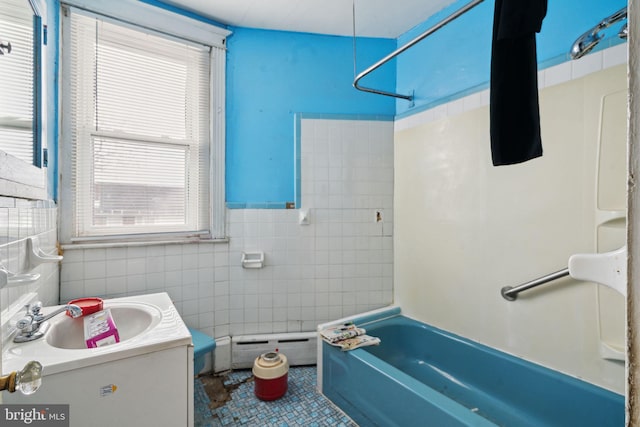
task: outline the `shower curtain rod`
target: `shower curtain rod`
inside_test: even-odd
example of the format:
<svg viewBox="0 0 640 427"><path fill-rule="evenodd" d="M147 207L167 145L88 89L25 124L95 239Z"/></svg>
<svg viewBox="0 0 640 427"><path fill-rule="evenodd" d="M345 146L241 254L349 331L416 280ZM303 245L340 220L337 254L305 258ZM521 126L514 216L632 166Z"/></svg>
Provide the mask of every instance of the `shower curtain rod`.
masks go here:
<svg viewBox="0 0 640 427"><path fill-rule="evenodd" d="M474 0L459 9L418 36L393 52L383 58L356 76L353 85L355 89L366 92L387 96L408 100L413 101L413 95L405 95L364 87L359 85L359 81L364 77L397 56L413 46L438 30L484 1L485 0Z"/></svg>

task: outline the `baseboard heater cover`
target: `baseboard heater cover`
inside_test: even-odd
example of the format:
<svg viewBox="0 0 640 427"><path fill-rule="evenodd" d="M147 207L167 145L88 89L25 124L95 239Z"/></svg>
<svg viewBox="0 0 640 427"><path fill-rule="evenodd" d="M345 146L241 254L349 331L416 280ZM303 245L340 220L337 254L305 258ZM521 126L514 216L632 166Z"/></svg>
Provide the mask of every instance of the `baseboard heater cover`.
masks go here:
<svg viewBox="0 0 640 427"><path fill-rule="evenodd" d="M286 355L290 366L308 365L312 365L316 364L317 332L303 332L299 333L266 334L235 336L231 339L231 369L238 369L251 368L256 358L265 352L278 351Z"/></svg>

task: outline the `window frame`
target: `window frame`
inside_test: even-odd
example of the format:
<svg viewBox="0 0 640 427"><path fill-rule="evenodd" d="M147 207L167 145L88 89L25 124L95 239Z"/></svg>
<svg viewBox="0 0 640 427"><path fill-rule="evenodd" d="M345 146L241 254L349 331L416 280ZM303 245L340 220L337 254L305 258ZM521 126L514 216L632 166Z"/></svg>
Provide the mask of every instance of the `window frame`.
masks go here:
<svg viewBox="0 0 640 427"><path fill-rule="evenodd" d="M113 244L113 242L123 242L194 241L226 240L224 195L225 161L225 79L226 59L225 48L226 38L231 32L225 29L137 1L125 1L125 5L97 0L72 0L61 4L61 21L68 19L68 14L74 11L85 14L89 13L137 29L201 44L212 47L210 55L209 108L210 171L209 176L209 230L205 232L164 232L126 235L78 237L74 235L74 216L75 196L70 182L72 145L70 120L62 113L59 160L60 170L59 178L60 230L59 240L64 244ZM62 111L69 111L70 99L70 90L69 72L65 67L69 62L69 26L61 22L60 48L61 52L61 103Z"/></svg>

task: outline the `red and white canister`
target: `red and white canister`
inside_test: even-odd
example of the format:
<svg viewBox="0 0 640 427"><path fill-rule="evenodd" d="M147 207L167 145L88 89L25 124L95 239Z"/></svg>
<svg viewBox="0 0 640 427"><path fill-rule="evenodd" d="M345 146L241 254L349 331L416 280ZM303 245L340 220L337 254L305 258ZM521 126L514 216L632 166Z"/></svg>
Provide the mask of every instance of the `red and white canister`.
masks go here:
<svg viewBox="0 0 640 427"><path fill-rule="evenodd" d="M267 401L275 400L281 397L286 393L288 386L288 371L289 367L287 359L285 355L277 352L269 352L261 355L255 359L254 365L252 371L255 378L255 394L259 399Z"/></svg>

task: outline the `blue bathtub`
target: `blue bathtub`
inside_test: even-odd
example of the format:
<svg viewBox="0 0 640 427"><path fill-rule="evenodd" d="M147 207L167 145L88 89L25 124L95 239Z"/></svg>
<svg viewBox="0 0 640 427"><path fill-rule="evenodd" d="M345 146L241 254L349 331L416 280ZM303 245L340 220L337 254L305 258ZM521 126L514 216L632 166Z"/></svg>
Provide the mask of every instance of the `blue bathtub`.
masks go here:
<svg viewBox="0 0 640 427"><path fill-rule="evenodd" d="M321 387L324 394L361 426L421 426L447 427L452 426L494 426L623 427L625 420L624 396L620 395L560 373L523 360L405 317L399 313L381 320L362 319L354 323L366 328L368 334L381 338L381 345L345 352L322 342Z"/></svg>

